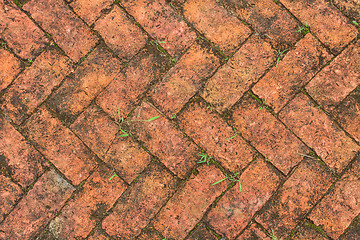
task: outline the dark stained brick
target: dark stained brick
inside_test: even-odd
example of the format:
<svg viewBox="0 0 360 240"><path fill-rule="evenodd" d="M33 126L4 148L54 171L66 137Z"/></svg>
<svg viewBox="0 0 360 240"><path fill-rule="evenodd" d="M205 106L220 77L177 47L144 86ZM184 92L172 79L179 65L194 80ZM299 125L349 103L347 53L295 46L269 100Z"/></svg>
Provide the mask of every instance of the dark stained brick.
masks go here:
<svg viewBox="0 0 360 240"><path fill-rule="evenodd" d="M188 239L191 240L217 240L217 238L207 230L203 224L200 224L196 229L190 236Z"/></svg>
<svg viewBox="0 0 360 240"><path fill-rule="evenodd" d="M15 204L20 198L22 194L21 188L17 185L11 181L11 179L0 174L0 222L2 222L4 218L4 216L10 212L13 208ZM0 167L2 167L1 164L2 166L1 159L0 161ZM0 169L1 172L1 168Z"/></svg>
<svg viewBox="0 0 360 240"><path fill-rule="evenodd" d="M250 227L245 230L236 240L263 240L269 238L269 236L260 228L258 224L254 223L250 225Z"/></svg>
<svg viewBox="0 0 360 240"><path fill-rule="evenodd" d="M0 49L0 62L2 63L0 66L0 80L1 78L0 85L0 91L6 88L13 80L17 74L21 71L21 67L20 60L17 59L14 55L7 51L3 49Z"/></svg>
<svg viewBox="0 0 360 240"><path fill-rule="evenodd" d="M101 15L101 11L110 8L110 7L113 2L112 0L94 0L90 1L84 0L76 0L71 2L70 6L74 9L74 12L80 16L88 25L92 25L100 16Z"/></svg>

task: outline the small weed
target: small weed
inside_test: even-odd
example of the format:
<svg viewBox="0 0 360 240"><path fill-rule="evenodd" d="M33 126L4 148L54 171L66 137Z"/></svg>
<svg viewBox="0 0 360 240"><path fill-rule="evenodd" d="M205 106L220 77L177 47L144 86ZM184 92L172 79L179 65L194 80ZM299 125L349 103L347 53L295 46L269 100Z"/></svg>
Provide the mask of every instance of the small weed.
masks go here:
<svg viewBox="0 0 360 240"><path fill-rule="evenodd" d="M357 26L360 26L360 24L355 21L353 21L351 22Z"/></svg>
<svg viewBox="0 0 360 240"><path fill-rule="evenodd" d="M226 175L226 177L212 184L212 186L218 184L223 181L227 179L232 182L238 182L239 186L239 192L241 192L241 184L240 180L236 178L239 174L238 172L236 173L232 172L232 174L230 175Z"/></svg>
<svg viewBox="0 0 360 240"><path fill-rule="evenodd" d="M264 153L265 161L270 162L271 160L272 159L268 159L266 155Z"/></svg>
<svg viewBox="0 0 360 240"><path fill-rule="evenodd" d="M207 155L206 153L202 152L197 154L201 157L200 160L196 163L207 163L207 165L209 165L210 161L212 158L212 157Z"/></svg>
<svg viewBox="0 0 360 240"><path fill-rule="evenodd" d="M166 235L162 240L167 240L167 239Z"/></svg>
<svg viewBox="0 0 360 240"><path fill-rule="evenodd" d="M299 26L299 29L295 32L300 32L305 35L310 32L310 28L307 22L306 23L306 18L305 20L305 26Z"/></svg>
<svg viewBox="0 0 360 240"><path fill-rule="evenodd" d="M270 236L272 240L279 240L276 236L273 230L274 229L271 229L271 233L269 234L269 238Z"/></svg>
<svg viewBox="0 0 360 240"><path fill-rule="evenodd" d="M278 52L278 56L276 62L276 66L274 67L277 67L279 63L280 59L285 52L289 50L287 49L286 49L282 51L279 50Z"/></svg>
<svg viewBox="0 0 360 240"><path fill-rule="evenodd" d="M118 177L118 176L115 172L109 179L110 182L114 177Z"/></svg>
<svg viewBox="0 0 360 240"><path fill-rule="evenodd" d="M237 136L237 132L235 130L235 134L231 137L224 139L226 140L230 140L236 137Z"/></svg>
<svg viewBox="0 0 360 240"><path fill-rule="evenodd" d="M267 101L265 97L263 100L262 98L262 104L265 106L262 106L258 109L260 110L268 108L267 107Z"/></svg>
<svg viewBox="0 0 360 240"><path fill-rule="evenodd" d="M210 105L208 105L206 109L208 109L212 111L214 110L214 107Z"/></svg>
<svg viewBox="0 0 360 240"><path fill-rule="evenodd" d="M176 118L176 114L174 114L169 118L172 119Z"/></svg>
<svg viewBox="0 0 360 240"><path fill-rule="evenodd" d="M34 61L33 60L29 58L28 61L30 64Z"/></svg>

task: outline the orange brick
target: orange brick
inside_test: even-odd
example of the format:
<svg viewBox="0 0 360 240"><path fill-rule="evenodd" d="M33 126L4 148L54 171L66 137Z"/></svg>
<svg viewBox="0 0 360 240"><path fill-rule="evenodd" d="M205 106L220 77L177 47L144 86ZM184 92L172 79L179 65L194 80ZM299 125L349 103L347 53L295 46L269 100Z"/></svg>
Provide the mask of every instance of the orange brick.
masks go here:
<svg viewBox="0 0 360 240"><path fill-rule="evenodd" d="M159 79L162 75L166 64L163 57L153 54L148 50L143 50L130 61L129 63L97 98L96 103L108 114L115 119L118 119L118 114L119 112L121 117L126 117L129 113L139 102L140 97L149 87L152 82Z"/></svg>
<svg viewBox="0 0 360 240"><path fill-rule="evenodd" d="M55 41L73 61L77 61L82 57L86 55L95 44L97 40L90 30L69 8L63 0L35 0L27 3L23 8L25 10L29 12L31 16L44 30L50 34Z"/></svg>
<svg viewBox="0 0 360 240"><path fill-rule="evenodd" d="M146 226L159 210L162 206L173 193L175 190L176 180L169 172L152 163L142 174L139 179L128 188L121 197L109 216L105 218L102 224L107 233L116 238L133 239L140 234L141 230Z"/></svg>
<svg viewBox="0 0 360 240"><path fill-rule="evenodd" d="M341 178L335 185L329 194L324 197L318 205L314 208L309 217L315 224L321 226L329 236L337 240L341 234L347 229L355 217L360 214L360 205L359 201L360 197L360 158L357 158L356 162L352 166Z"/></svg>
<svg viewBox="0 0 360 240"><path fill-rule="evenodd" d="M205 104L202 102L200 103L192 103L179 117L180 126L185 132L189 136L202 148L211 156L214 156L216 160L220 162L224 167L232 171L238 171L244 168L253 158L254 151L252 149L239 135L231 139L235 134L234 130L223 121L217 114L206 108Z"/></svg>
<svg viewBox="0 0 360 240"><path fill-rule="evenodd" d="M271 0L250 0L246 1L230 0L226 0L225 3L229 8L234 10L238 17L248 23L254 28L256 32L260 33L265 38L275 47L285 49L291 46L301 38L301 34L297 32L297 23L295 19L288 13L282 8Z"/></svg>
<svg viewBox="0 0 360 240"><path fill-rule="evenodd" d="M74 77L67 78L58 90L50 97L49 102L50 107L64 117L73 117L83 111L100 92L112 81L120 70L120 62L115 58L102 46L98 46L77 68L74 72Z"/></svg>
<svg viewBox="0 0 360 240"><path fill-rule="evenodd" d="M304 225L300 227L294 235L292 239L297 240L315 240L313 239L321 240L325 240L329 239L325 237L318 232L312 227L309 225Z"/></svg>
<svg viewBox="0 0 360 240"><path fill-rule="evenodd" d="M307 159L300 163L296 170L293 173L274 195L265 205L262 209L260 214L254 219L268 229L272 229L278 238L285 237L299 222L325 193L335 179L328 169L319 163L319 161Z"/></svg>
<svg viewBox="0 0 360 240"><path fill-rule="evenodd" d="M266 103L272 107L277 112L292 98L296 95L305 84L311 80L311 79L331 57L331 56L311 34L308 34L296 44L294 49L287 53L283 59L279 62L278 66L271 69L253 88L254 93L263 99L266 99Z"/></svg>
<svg viewBox="0 0 360 240"><path fill-rule="evenodd" d="M3 49L0 49L0 62L2 63L0 66L0 80L1 78L0 85L0 91L4 89L12 82L15 77L21 70L21 62L14 55L7 51Z"/></svg>
<svg viewBox="0 0 360 240"><path fill-rule="evenodd" d="M44 51L40 56L38 56L32 65L19 75L11 86L7 90L3 97L4 101L1 107L14 122L19 125L32 114L35 109L50 95L55 87L59 86L62 81L72 68L72 63L69 58L61 54L59 50L55 49Z"/></svg>
<svg viewBox="0 0 360 240"><path fill-rule="evenodd" d="M2 222L4 218L13 208L16 203L20 198L22 194L21 187L12 182L10 178L2 175L0 175L0 204L1 202L0 209L0 222ZM2 171L2 167L3 163L1 157L0 158L0 171Z"/></svg>
<svg viewBox="0 0 360 240"><path fill-rule="evenodd" d="M48 42L48 41L43 32L29 19L27 15L23 12L11 1L0 1L0 35L14 51L14 53L24 59L32 59L36 57L45 46Z"/></svg>
<svg viewBox="0 0 360 240"><path fill-rule="evenodd" d="M298 136L310 147L314 149L319 156L333 169L337 171L343 170L353 158L360 149L358 145L349 138L345 134L326 114L319 109L313 106L312 105L306 95L300 93L293 99L291 103L284 108L280 113L280 119Z"/></svg>
<svg viewBox="0 0 360 240"><path fill-rule="evenodd" d="M156 240L163 239L163 238L159 232L152 228L148 229L144 229L141 234L137 237L137 240Z"/></svg>
<svg viewBox="0 0 360 240"><path fill-rule="evenodd" d="M122 9L115 5L111 12L97 21L95 25L95 29L101 34L104 39L106 44L116 53L118 57L128 60L137 53L140 49L144 47L147 41L147 36L126 14Z"/></svg>
<svg viewBox="0 0 360 240"><path fill-rule="evenodd" d="M231 55L238 47L250 34L251 30L242 23L237 18L233 16L222 7L214 0L187 0L183 7L183 13L189 22L202 33L203 33L205 37L220 47L221 50L227 55Z"/></svg>
<svg viewBox="0 0 360 240"><path fill-rule="evenodd" d="M329 2L322 0L309 0L299 1L285 0L281 2L287 8L304 24L308 24L311 30L319 39L323 43L331 49L334 53L338 53L344 47L352 40L355 38L358 32L355 26L351 25L349 20L344 16Z"/></svg>
<svg viewBox="0 0 360 240"><path fill-rule="evenodd" d="M348 17L353 18L359 23L360 21L360 3L356 0L334 0L333 2L338 9L340 9L340 11L344 12Z"/></svg>
<svg viewBox="0 0 360 240"><path fill-rule="evenodd" d="M228 181L223 181L219 184L211 185L224 177L221 171L213 166L203 165L197 169L199 173L196 175L193 174L182 189L174 194L174 195L161 210L154 221L154 227L158 230L165 236L176 239L184 239L187 235L201 219L207 209L211 204L227 187Z"/></svg>
<svg viewBox="0 0 360 240"><path fill-rule="evenodd" d="M194 232L192 232L192 233L188 239L191 240L217 240L217 238L208 231L203 224L202 224L198 226Z"/></svg>
<svg viewBox="0 0 360 240"><path fill-rule="evenodd" d="M73 8L74 12L80 16L88 25L92 25L101 15L102 10L105 10L110 8L113 1L111 0L94 0L90 1L84 0L76 0L72 2L71 2L70 6Z"/></svg>
<svg viewBox="0 0 360 240"><path fill-rule="evenodd" d="M96 230L94 234L88 237L88 240L112 240L104 234L101 230Z"/></svg>
<svg viewBox="0 0 360 240"><path fill-rule="evenodd" d="M49 220L54 217L75 189L53 170L46 173L36 182L34 186L22 200L17 205L7 218L0 224L0 232L2 232L4 237L3 239L30 239L35 238L42 226L48 223Z"/></svg>
<svg viewBox="0 0 360 240"><path fill-rule="evenodd" d="M13 128L7 121L0 117L0 170L4 166L8 169L5 169L12 178L16 181L23 187L27 187L35 181L44 171L45 160L40 153L36 151L34 147L29 144L20 133Z"/></svg>
<svg viewBox="0 0 360 240"><path fill-rule="evenodd" d="M289 173L292 168L300 162L303 158L302 154L308 154L309 149L297 138L279 121L268 111L264 109L261 109L261 105L256 102L249 94L239 102L239 104L234 108L232 117L234 125L244 138L250 141L252 145L266 157L273 164L286 175Z"/></svg>
<svg viewBox="0 0 360 240"><path fill-rule="evenodd" d="M250 225L250 227L245 230L236 240L263 240L269 238L269 236L263 232L263 231L259 226L258 224L254 223Z"/></svg>
<svg viewBox="0 0 360 240"><path fill-rule="evenodd" d="M346 49L318 74L314 77L306 87L307 92L326 110L329 111L333 110L337 104L341 101L353 90L360 84L360 44L359 42L355 45L351 46Z"/></svg>
<svg viewBox="0 0 360 240"><path fill-rule="evenodd" d="M178 57L180 55L195 41L196 35L168 4L163 0L147 1L149 0L124 0L120 2L125 8L146 31L155 39L159 41L161 46L166 50L174 57Z"/></svg>
<svg viewBox="0 0 360 240"><path fill-rule="evenodd" d="M144 142L144 144L149 150L153 154L159 157L160 161L166 165L171 171L183 179L186 175L193 167L196 163L198 158L197 154L199 151L196 145L189 140L170 122L148 103L143 102L134 112L128 124L130 127L133 133L140 141ZM150 119L159 115L160 117L150 122L142 121Z"/></svg>
<svg viewBox="0 0 360 240"><path fill-rule="evenodd" d="M105 167L99 167L90 177L73 199L68 202L66 206L62 209L61 214L52 220L49 225L49 230L56 239L74 239L85 238L100 220L104 217L106 212L111 208L116 201L126 189L125 183L119 178L115 177L110 180L113 174L110 170Z"/></svg>
<svg viewBox="0 0 360 240"><path fill-rule="evenodd" d="M179 112L179 111L191 97L193 97L202 86L202 82L207 78L213 74L220 65L220 60L209 47L194 43L171 70L167 73L159 84L155 86L151 94L151 96L154 101L164 112L170 116Z"/></svg>
<svg viewBox="0 0 360 240"><path fill-rule="evenodd" d="M346 231L347 232L343 234L339 239L342 240L355 240L360 239L360 225L358 222L357 224L353 224L355 225L353 226Z"/></svg>
<svg viewBox="0 0 360 240"><path fill-rule="evenodd" d="M275 171L261 159L257 159L248 167L240 177L241 187L242 185L241 192L239 192L238 182L231 190L227 191L214 208L212 208L207 216L205 221L209 222L212 228L218 233L224 234L228 239L234 239L248 224L251 220L254 214L260 209L276 190L282 179L281 175L276 171Z"/></svg>
<svg viewBox="0 0 360 240"><path fill-rule="evenodd" d="M256 83L266 70L270 68L275 61L275 52L268 43L256 36L252 36L228 62L220 69L213 76L206 84L201 96L220 112L224 112L237 102L244 93L250 88L252 84Z"/></svg>
<svg viewBox="0 0 360 240"><path fill-rule="evenodd" d="M62 125L60 121L51 115L50 112L43 107L41 107L38 111L31 116L24 124L22 129L29 139L34 142L40 152L56 166L73 184L77 185L82 181L87 178L96 165L94 156L78 138L67 128Z"/></svg>

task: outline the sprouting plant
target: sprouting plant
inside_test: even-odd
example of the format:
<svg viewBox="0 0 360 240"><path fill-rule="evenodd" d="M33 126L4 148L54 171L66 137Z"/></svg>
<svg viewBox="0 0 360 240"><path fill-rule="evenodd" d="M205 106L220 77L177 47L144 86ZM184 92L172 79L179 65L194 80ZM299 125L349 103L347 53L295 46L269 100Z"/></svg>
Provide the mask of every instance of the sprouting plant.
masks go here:
<svg viewBox="0 0 360 240"><path fill-rule="evenodd" d="M228 175L226 175L226 177L212 184L212 186L218 184L223 181L227 179L232 182L238 182L239 186L239 192L241 192L241 184L240 180L236 178L239 174L238 172L236 173L232 172L232 174Z"/></svg>
<svg viewBox="0 0 360 240"><path fill-rule="evenodd" d="M286 49L282 51L279 50L278 52L278 56L276 62L276 66L274 67L277 67L279 63L280 59L285 52L289 50L287 49Z"/></svg>
<svg viewBox="0 0 360 240"><path fill-rule="evenodd" d="M162 240L167 240L167 239L166 235Z"/></svg>
<svg viewBox="0 0 360 240"><path fill-rule="evenodd" d="M299 26L299 29L295 32L302 32L303 34L307 34L310 30L309 31L309 26L305 18L305 26Z"/></svg>
<svg viewBox="0 0 360 240"><path fill-rule="evenodd" d="M264 155L265 159L265 161L270 162L272 160L268 159L266 155Z"/></svg>
<svg viewBox="0 0 360 240"><path fill-rule="evenodd" d="M275 234L273 230L274 229L271 229L271 233L268 235L270 236L272 240L278 240L278 239Z"/></svg>
<svg viewBox="0 0 360 240"><path fill-rule="evenodd" d="M236 137L237 136L237 132L236 130L234 135L230 137L225 139L226 140L230 140Z"/></svg>
<svg viewBox="0 0 360 240"><path fill-rule="evenodd" d="M200 160L196 163L207 163L207 165L209 165L210 161L212 158L212 157L207 155L206 153L202 152L197 154L201 157Z"/></svg>
<svg viewBox="0 0 360 240"><path fill-rule="evenodd" d="M355 20L351 22L357 26L360 26L359 22L358 24Z"/></svg>
<svg viewBox="0 0 360 240"><path fill-rule="evenodd" d="M267 101L265 97L263 100L262 98L262 104L265 106L262 106L258 109L260 110L265 109L267 106Z"/></svg>
<svg viewBox="0 0 360 240"><path fill-rule="evenodd" d="M212 111L215 109L210 105L208 105L206 109L208 109Z"/></svg>
<svg viewBox="0 0 360 240"><path fill-rule="evenodd" d="M118 177L118 176L115 172L109 179L110 182L114 177Z"/></svg>
<svg viewBox="0 0 360 240"><path fill-rule="evenodd" d="M33 61L30 57L28 60L29 63L32 63Z"/></svg>
<svg viewBox="0 0 360 240"><path fill-rule="evenodd" d="M172 119L176 118L176 114L174 114L169 118Z"/></svg>

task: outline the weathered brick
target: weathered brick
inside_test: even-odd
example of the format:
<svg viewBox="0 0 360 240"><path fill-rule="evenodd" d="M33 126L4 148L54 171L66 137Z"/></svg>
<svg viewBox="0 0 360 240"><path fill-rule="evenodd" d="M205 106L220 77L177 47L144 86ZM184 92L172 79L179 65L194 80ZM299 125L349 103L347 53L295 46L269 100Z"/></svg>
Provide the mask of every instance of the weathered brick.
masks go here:
<svg viewBox="0 0 360 240"><path fill-rule="evenodd" d="M97 97L96 102L108 114L115 119L118 119L118 115L120 112L120 117L126 117L131 110L139 103L139 97L143 94L153 81L158 80L162 75L165 63L163 58L161 56L153 54L148 50L143 50L131 60L127 66L123 69L101 94Z"/></svg>
<svg viewBox="0 0 360 240"><path fill-rule="evenodd" d="M273 164L286 175L289 173L292 168L300 162L303 158L302 154L308 154L309 149L297 138L279 121L268 111L265 109L261 109L261 105L249 95L246 95L233 110L232 121L237 130L241 133L244 138L250 141L253 146L265 156Z"/></svg>
<svg viewBox="0 0 360 240"><path fill-rule="evenodd" d="M254 152L250 146L239 136L232 137L235 135L235 131L229 126L215 113L205 107L207 106L202 102L200 103L192 103L187 108L179 117L180 126L185 132L190 137L211 156L214 156L216 160L220 162L223 166L232 171L238 171L244 168L253 158Z"/></svg>
<svg viewBox="0 0 360 240"><path fill-rule="evenodd" d="M207 78L213 74L220 65L220 60L214 53L212 49L204 45L194 44L188 50L171 70L167 73L159 84L155 86L151 94L151 96L154 101L163 111L169 115L176 114L192 96L194 96L203 84L202 82Z"/></svg>
<svg viewBox="0 0 360 240"><path fill-rule="evenodd" d="M174 195L161 210L154 221L154 227L158 230L165 236L176 239L184 239L187 234L191 231L203 216L206 210L219 195L226 189L229 182L227 181L223 181L219 184L211 185L224 177L221 171L213 166L203 165L197 169L199 173L196 175L193 174L182 189L174 194Z"/></svg>
<svg viewBox="0 0 360 240"><path fill-rule="evenodd" d="M34 186L23 199L19 202L15 208L0 225L0 232L3 232L4 239L30 239L34 238L43 225L47 224L50 219L57 213L75 189L53 170L46 173L36 182Z"/></svg>
<svg viewBox="0 0 360 240"><path fill-rule="evenodd" d="M126 185L120 178L116 177L111 178L114 173L105 167L99 167L90 177L73 199L68 202L59 215L50 222L49 227L50 231L56 239L74 239L85 238L95 226L96 223L103 218L105 213L111 208L116 201L126 189Z"/></svg>
<svg viewBox="0 0 360 240"><path fill-rule="evenodd" d="M163 239L163 238L159 232L152 228L148 228L144 229L140 235L135 239L139 240L156 240Z"/></svg>
<svg viewBox="0 0 360 240"><path fill-rule="evenodd" d="M266 233L265 234L261 228L260 228L258 224L254 223L252 224L251 224L249 228L248 228L237 238L235 239L240 240L263 240L269 238Z"/></svg>
<svg viewBox="0 0 360 240"><path fill-rule="evenodd" d="M23 12L11 1L6 0L2 0L0 3L0 35L14 51L14 53L22 58L27 59L31 59L36 57L45 46L48 42L48 41L43 32L29 19L27 15Z"/></svg>
<svg viewBox="0 0 360 240"><path fill-rule="evenodd" d="M126 14L122 9L115 5L111 12L98 20L95 25L95 29L99 32L104 39L106 44L116 53L118 57L128 60L137 53L140 49L144 47L147 41L147 36Z"/></svg>
<svg viewBox="0 0 360 240"><path fill-rule="evenodd" d="M354 18L359 24L360 20L360 2L356 0L334 0L333 3L343 12L348 16L351 18Z"/></svg>
<svg viewBox="0 0 360 240"><path fill-rule="evenodd" d="M306 87L307 92L326 110L329 111L333 110L337 104L341 101L353 90L360 84L360 41L357 44L347 48L317 75L312 79Z"/></svg>
<svg viewBox="0 0 360 240"><path fill-rule="evenodd" d="M116 238L129 239L133 239L140 234L141 230L149 223L150 219L154 217L161 207L174 192L177 181L171 174L157 165L151 164L139 178L139 179L130 186L124 193L119 200L117 204L113 209L109 216L105 218L102 224L107 233Z"/></svg>
<svg viewBox="0 0 360 240"><path fill-rule="evenodd" d="M329 170L318 161L307 159L300 163L296 170L293 173L268 202L263 207L260 214L254 219L268 229L272 229L278 238L285 237L299 222L325 193L335 179Z"/></svg>
<svg viewBox="0 0 360 240"><path fill-rule="evenodd" d="M266 99L266 103L272 107L277 112L292 98L297 94L304 85L309 82L316 73L331 57L331 56L311 34L307 34L304 38L300 40L290 52L286 54L284 58L279 62L278 66L271 69L253 88L254 93L260 97Z"/></svg>
<svg viewBox="0 0 360 240"><path fill-rule="evenodd" d="M275 61L275 52L268 43L256 36L252 36L234 55L222 68L218 70L210 80L205 84L205 88L201 94L202 97L220 112L224 112L239 100L242 95L250 88L252 84L257 82L258 80L264 73Z"/></svg>
<svg viewBox="0 0 360 240"><path fill-rule="evenodd" d="M349 138L345 134L325 113L311 104L310 99L304 94L300 93L281 111L279 117L286 125L310 147L314 149L319 156L333 169L337 171L340 171L344 169L360 149L358 145Z"/></svg>
<svg viewBox="0 0 360 240"><path fill-rule="evenodd" d="M101 15L102 10L105 10L109 8L113 2L112 0L94 0L90 1L84 0L77 0L70 3L71 8L72 7L76 14L80 16L88 25L92 25Z"/></svg>
<svg viewBox="0 0 360 240"><path fill-rule="evenodd" d="M288 13L283 9L271 0L250 0L246 1L230 0L225 0L225 4L235 11L238 17L251 25L255 30L257 32L264 36L274 47L286 49L286 48L291 46L301 38L301 34L297 32L297 23L295 19Z"/></svg>
<svg viewBox="0 0 360 240"><path fill-rule="evenodd" d="M198 226L194 232L192 232L192 233L188 239L189 240L217 240L217 238L208 231L203 224L202 224Z"/></svg>
<svg viewBox="0 0 360 240"><path fill-rule="evenodd" d="M251 164L239 178L241 185L241 193L239 190L238 183L231 189L227 191L214 208L210 210L209 214L207 216L205 221L209 222L213 229L218 233L224 234L228 239L234 239L248 224L254 215L265 203L269 199L280 183L282 179L278 173L261 159L257 159Z"/></svg>
<svg viewBox="0 0 360 240"><path fill-rule="evenodd" d="M314 229L315 226L306 225L302 225L297 231L291 239L294 240L313 240L315 239L320 240L324 240L328 239Z"/></svg>
<svg viewBox="0 0 360 240"><path fill-rule="evenodd" d="M16 181L23 187L27 187L35 181L44 171L45 160L40 153L36 151L34 147L29 144L20 133L15 130L7 121L0 117L0 169L5 167L5 171Z"/></svg>
<svg viewBox="0 0 360 240"><path fill-rule="evenodd" d="M343 234L339 239L342 240L356 240L360 239L360 224L358 221L357 224L355 222L354 226L353 226L346 231L347 232Z"/></svg>
<svg viewBox="0 0 360 240"><path fill-rule="evenodd" d="M74 72L74 76L67 78L58 90L50 97L49 102L50 107L65 117L73 117L83 111L91 102L115 77L120 70L120 62L115 58L102 46L98 46L78 67Z"/></svg>
<svg viewBox="0 0 360 240"><path fill-rule="evenodd" d="M183 13L186 19L196 28L208 39L220 47L221 50L227 55L231 55L246 38L250 35L251 31L247 26L240 22L240 20L233 16L222 7L214 0L187 0L183 7Z"/></svg>
<svg viewBox="0 0 360 240"><path fill-rule="evenodd" d="M338 11L331 3L324 0L309 0L299 1L287 0L283 0L282 3L287 8L304 24L308 24L311 30L319 39L323 43L331 49L334 53L338 53L344 47L352 40L355 38L358 32L355 26L351 25L349 20Z"/></svg>
<svg viewBox="0 0 360 240"><path fill-rule="evenodd" d="M153 1L145 0L124 0L120 2L125 8L146 31L154 38L159 41L161 46L166 50L174 57L178 57L180 55L195 41L196 35L173 9L163 0L157 0Z"/></svg>
<svg viewBox="0 0 360 240"><path fill-rule="evenodd" d="M96 230L94 234L88 237L88 240L112 240L104 234L103 231L99 230Z"/></svg>
<svg viewBox="0 0 360 240"><path fill-rule="evenodd" d="M160 161L164 163L171 171L179 176L183 179L186 175L193 167L196 163L198 158L197 154L199 151L196 145L189 140L170 122L148 103L143 102L134 112L128 124L135 136L144 143L151 153L159 157ZM143 121L159 116L160 117L152 121Z"/></svg>
<svg viewBox="0 0 360 240"><path fill-rule="evenodd" d="M353 138L359 142L360 142L360 127L359 129L360 123L360 89L356 89L353 93L347 96L344 101L343 101L336 107L332 113L332 115L337 122L350 134L351 134Z"/></svg>
<svg viewBox="0 0 360 240"><path fill-rule="evenodd" d="M309 217L315 224L321 226L329 236L336 240L345 231L355 217L360 214L360 201L359 203L360 195L360 158L357 158L357 161L352 166L341 178L335 185L329 194L324 197L318 205L314 208Z"/></svg>
<svg viewBox="0 0 360 240"><path fill-rule="evenodd" d="M22 129L29 139L34 142L40 152L56 166L73 184L77 185L82 181L87 178L96 165L94 156L78 138L68 128L64 127L58 119L52 116L50 112L43 107L40 107L38 111L31 116L24 124Z"/></svg>
<svg viewBox="0 0 360 240"><path fill-rule="evenodd" d="M0 222L2 222L6 214L8 214L12 209L15 204L20 198L22 194L21 188L17 185L11 181L11 179L0 174ZM0 171L2 171L2 164L2 160L0 160Z"/></svg>
<svg viewBox="0 0 360 240"><path fill-rule="evenodd" d="M31 115L36 108L51 94L53 89L59 85L67 74L72 70L72 63L69 58L61 54L59 50L55 49L51 49L44 52L36 58L32 65L23 72L15 79L13 84L7 90L3 97L3 103L1 107L8 116L18 125Z"/></svg>
<svg viewBox="0 0 360 240"><path fill-rule="evenodd" d="M78 61L81 57L85 56L96 43L97 39L91 32L89 28L76 16L62 0L36 0L28 2L23 8L23 9L29 12L31 16L44 30L50 34L55 41L73 61Z"/></svg>
<svg viewBox="0 0 360 240"><path fill-rule="evenodd" d="M21 62L14 55L7 51L3 49L0 49L0 62L2 63L0 66L0 80L1 78L0 85L0 91L4 89L12 82L15 77L21 70Z"/></svg>

